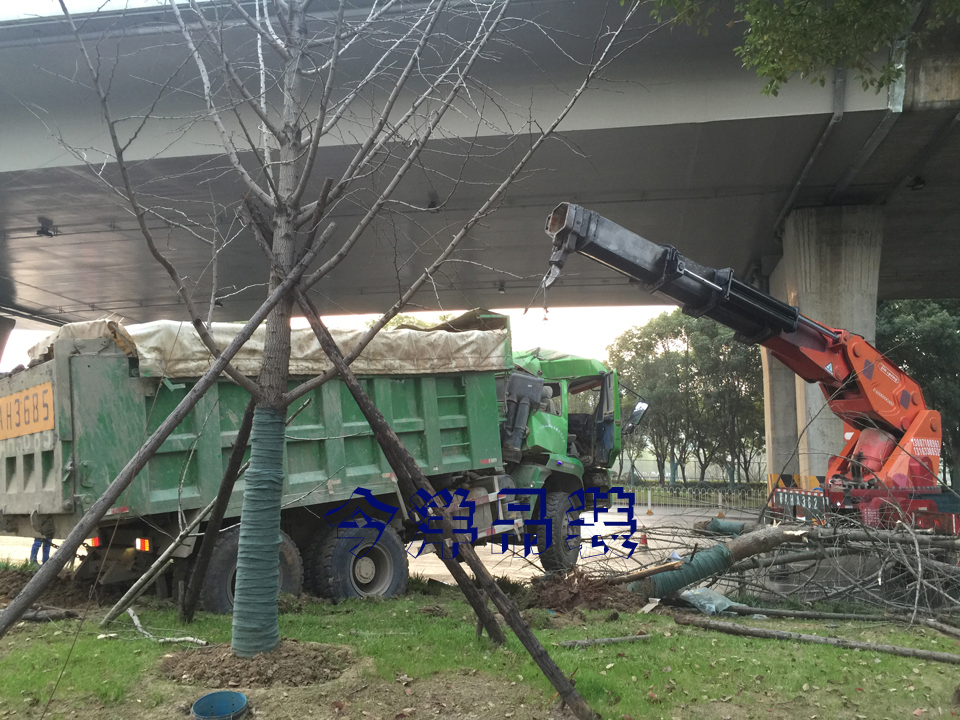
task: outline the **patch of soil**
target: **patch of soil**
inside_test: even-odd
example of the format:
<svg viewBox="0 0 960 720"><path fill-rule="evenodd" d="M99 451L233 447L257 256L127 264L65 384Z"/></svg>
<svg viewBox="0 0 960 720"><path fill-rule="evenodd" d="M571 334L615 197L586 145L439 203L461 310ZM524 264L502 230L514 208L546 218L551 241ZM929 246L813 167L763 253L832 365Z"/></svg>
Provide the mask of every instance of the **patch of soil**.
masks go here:
<svg viewBox="0 0 960 720"><path fill-rule="evenodd" d="M560 612L568 612L576 608L591 610L614 610L622 612L636 612L646 604L642 596L632 592L622 585L611 585L600 583L598 579L587 574L577 567L565 576L553 575L534 580L526 599L526 607L548 609Z"/></svg>
<svg viewBox="0 0 960 720"><path fill-rule="evenodd" d="M441 605L428 605L420 608L418 612L421 614L436 617L446 617L448 613L446 609Z"/></svg>
<svg viewBox="0 0 960 720"><path fill-rule="evenodd" d="M43 604L63 608L78 609L86 606L90 593L91 586L74 584L71 574L60 574L48 587L38 601ZM0 604L4 605L15 597L33 576L33 572L27 572L11 569L0 569ZM98 606L101 593L95 591L92 606Z"/></svg>
<svg viewBox="0 0 960 720"><path fill-rule="evenodd" d="M361 657L345 668L340 677L328 683L298 687L281 686L261 688L236 687L246 695L253 711L247 718L276 720L463 720L575 720L568 708L561 711L551 689L536 688L505 678L495 678L474 669L461 670L410 678L405 682L379 677L371 657ZM120 705L109 708L87 701L57 707L57 711L74 720L102 720L106 717L128 720L188 719L192 705L207 689L158 678L148 671L139 685L131 689Z"/></svg>
<svg viewBox="0 0 960 720"><path fill-rule="evenodd" d="M353 661L350 649L346 647L284 639L275 650L249 658L241 658L234 655L226 643L166 655L161 659L160 670L167 677L183 684L204 686L210 688L233 687L259 688L277 686L299 687L324 683L339 678L344 669Z"/></svg>

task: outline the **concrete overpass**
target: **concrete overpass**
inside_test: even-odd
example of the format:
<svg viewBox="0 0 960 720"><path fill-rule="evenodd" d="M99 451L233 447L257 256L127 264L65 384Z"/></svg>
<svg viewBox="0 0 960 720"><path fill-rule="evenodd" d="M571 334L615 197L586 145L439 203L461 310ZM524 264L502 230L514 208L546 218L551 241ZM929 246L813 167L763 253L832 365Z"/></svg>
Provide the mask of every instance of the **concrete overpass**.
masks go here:
<svg viewBox="0 0 960 720"><path fill-rule="evenodd" d="M872 336L874 298L955 297L960 283L960 147L960 58L955 37L940 37L909 57L903 82L879 94L864 91L841 71L823 88L795 78L776 98L761 96L762 81L741 67L733 52L742 31L720 25L702 38L685 29L636 29L618 59L562 126L563 137L546 146L497 212L473 232L457 258L418 301L423 308L527 305L546 266L543 218L561 199L577 202L708 265L731 267L827 322ZM61 18L0 24L0 305L11 313L62 322L117 314L134 322L181 314L168 279L149 255L123 203L106 189L94 172L115 173L100 151L108 146L96 99L88 87L73 39ZM571 57L584 56L597 30L623 9L617 2L549 0L516 4L513 41L479 64L476 79L500 92L498 129L464 113L431 148L431 169L409 175L395 194L400 205L366 233L356 251L316 291L323 312L365 312L383 309L396 299L398 286L418 275L435 249L479 204L524 149L522 139L503 134L505 124L522 127L527 118L549 123L583 73ZM175 207L201 221L212 217L227 236L241 190L226 172L210 123L198 122L196 95L183 91L166 97L129 152L137 182L158 207ZM186 88L193 79L169 12L159 9L88 18L83 30L105 59L122 58L110 88L116 114L135 116L151 106L158 84L175 75ZM221 320L245 318L260 301L265 276L254 241L240 234L220 256ZM555 305L611 305L656 302L600 266L573 264L549 299ZM157 231L183 274L199 281L205 296L210 248L156 219ZM322 147L320 178L343 168L353 151L347 133ZM771 418L789 414L794 380L769 374L768 399ZM343 229L358 219L357 206L344 201L332 213ZM796 441L795 425L782 442L768 438L775 456ZM226 34L237 46L250 40L241 27L231 27ZM430 199L450 195L438 213L427 209Z"/></svg>

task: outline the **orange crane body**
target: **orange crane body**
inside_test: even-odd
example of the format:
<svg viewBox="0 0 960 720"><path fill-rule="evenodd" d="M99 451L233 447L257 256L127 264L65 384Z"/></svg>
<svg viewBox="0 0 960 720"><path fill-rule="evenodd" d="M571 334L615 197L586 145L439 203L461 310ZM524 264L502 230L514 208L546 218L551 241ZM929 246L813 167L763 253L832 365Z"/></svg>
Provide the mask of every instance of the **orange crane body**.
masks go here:
<svg viewBox="0 0 960 720"><path fill-rule="evenodd" d="M791 475L775 475L771 481L772 504L808 519L825 520L828 513L844 510L858 512L867 525L887 528L901 521L942 533L960 535L960 499L942 490L938 483L942 435L940 413L927 407L918 384L862 337L842 329L832 328L800 314L798 309L734 278L732 270L707 268L687 259L670 246L658 245L584 208L564 202L548 217L546 231L555 243L543 289L555 282L569 254L580 253L632 279L650 292L661 294L680 304L687 315L709 317L735 330L738 341L764 345L774 357L807 382L819 384L829 409L844 422L844 448L829 460L826 474L816 488L797 488Z"/></svg>

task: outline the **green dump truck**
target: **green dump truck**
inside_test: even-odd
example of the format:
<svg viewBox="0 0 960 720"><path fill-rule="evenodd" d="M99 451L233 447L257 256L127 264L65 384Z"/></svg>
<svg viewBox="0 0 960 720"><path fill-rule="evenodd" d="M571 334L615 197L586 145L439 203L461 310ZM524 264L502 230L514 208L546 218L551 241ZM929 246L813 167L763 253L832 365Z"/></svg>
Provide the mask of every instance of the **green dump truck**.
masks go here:
<svg viewBox="0 0 960 720"><path fill-rule="evenodd" d="M474 505L478 543L508 532L511 542L520 542L524 521L551 519L552 537L539 533L540 558L548 571L570 568L579 556L579 528L568 526L579 510L569 493L608 486L608 471L620 452L618 377L599 362L541 350L513 354L507 316L477 310L429 330L404 328L380 333L353 365L366 390L438 490L465 490ZM30 368L0 379L0 533L63 538L155 428L171 412L211 361L189 324L166 321L126 327L112 322L70 324L33 350ZM289 408L282 518L281 589L297 594L304 584L313 593L330 597L389 596L404 592L408 573L407 545L424 539L403 501L391 470L357 406L341 381L335 379L303 396ZM128 582L138 577L215 495L249 395L224 377L191 411L100 524L77 575L104 583ZM202 592L204 607L213 612L231 611L243 477L239 478ZM329 367L309 331L294 331L290 388ZM158 590L177 588L200 545L194 536L178 548ZM375 543L367 533L337 532L338 522L355 517L381 520L386 526ZM262 335L256 335L233 362L243 374L258 373ZM501 489L532 489L528 511L509 511ZM213 337L224 346L238 326L215 323ZM362 333L341 332L336 339L347 351Z"/></svg>

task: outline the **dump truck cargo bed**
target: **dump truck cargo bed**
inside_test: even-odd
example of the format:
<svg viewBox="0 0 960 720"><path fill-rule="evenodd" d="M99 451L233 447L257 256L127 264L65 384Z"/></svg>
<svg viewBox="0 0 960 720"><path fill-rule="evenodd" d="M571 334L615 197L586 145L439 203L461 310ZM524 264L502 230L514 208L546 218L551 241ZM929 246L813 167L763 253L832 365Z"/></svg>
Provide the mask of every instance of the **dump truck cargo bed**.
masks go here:
<svg viewBox="0 0 960 720"><path fill-rule="evenodd" d="M46 351L53 359L0 380L0 528L6 534L64 536L193 385L192 378L143 377L143 357L129 357L113 337L59 337ZM417 362L407 364L407 373L362 376L361 383L429 477L472 470L493 471L502 466L495 376L507 368L505 357L486 361L487 370L412 374ZM284 508L346 501L359 486L377 495L397 496L393 474L360 410L340 380L334 379L292 404L285 448ZM232 381L222 378L183 420L105 518L105 522L200 509L214 498L249 395ZM237 483L229 515L239 515L243 478ZM404 368L395 359L388 369Z"/></svg>

